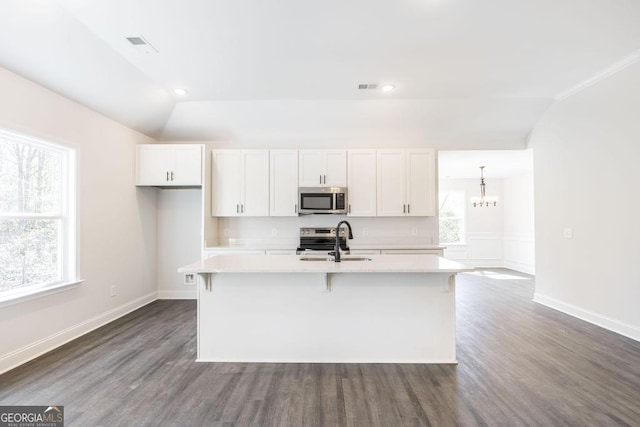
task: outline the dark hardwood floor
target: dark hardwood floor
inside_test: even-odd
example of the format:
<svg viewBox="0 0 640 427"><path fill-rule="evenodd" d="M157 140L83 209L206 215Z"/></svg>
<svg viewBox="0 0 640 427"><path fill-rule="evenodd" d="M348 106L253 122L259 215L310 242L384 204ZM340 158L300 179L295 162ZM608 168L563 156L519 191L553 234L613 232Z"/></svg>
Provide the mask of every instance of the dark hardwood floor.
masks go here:
<svg viewBox="0 0 640 427"><path fill-rule="evenodd" d="M67 425L88 426L134 426L157 425L180 426L369 426L477 425L500 426L640 426L640 343L533 303L533 278L506 270L493 270L458 276L458 365L356 364L285 364L195 363L196 336L195 319L196 301L157 301L0 377L0 405L64 405Z"/></svg>

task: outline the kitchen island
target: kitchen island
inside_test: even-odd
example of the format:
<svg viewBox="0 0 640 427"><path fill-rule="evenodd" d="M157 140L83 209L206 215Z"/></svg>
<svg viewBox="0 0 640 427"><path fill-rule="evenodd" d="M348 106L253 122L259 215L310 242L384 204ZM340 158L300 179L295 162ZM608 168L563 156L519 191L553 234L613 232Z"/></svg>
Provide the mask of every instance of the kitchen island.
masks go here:
<svg viewBox="0 0 640 427"><path fill-rule="evenodd" d="M195 273L198 277L198 361L233 362L416 363L456 363L455 322L455 274L473 269L435 255L373 255L366 258L343 256L343 262L337 263L316 257L302 257L290 255L220 255L178 269L184 273Z"/></svg>

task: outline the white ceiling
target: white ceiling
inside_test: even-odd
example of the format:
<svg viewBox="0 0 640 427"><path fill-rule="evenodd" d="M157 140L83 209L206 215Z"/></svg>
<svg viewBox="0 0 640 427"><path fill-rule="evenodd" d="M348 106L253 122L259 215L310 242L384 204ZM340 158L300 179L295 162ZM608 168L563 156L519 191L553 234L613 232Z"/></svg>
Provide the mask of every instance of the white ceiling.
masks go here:
<svg viewBox="0 0 640 427"><path fill-rule="evenodd" d="M636 0L347 0L302 1L298 0L91 0L3 0L0 4L0 65L156 138L209 139L216 130L199 123L178 120L172 112L186 110L198 116L223 102L309 100L321 102L389 100L418 102L430 106L425 113L425 123L439 110L439 126L424 132L436 139L458 134L475 135L487 132L485 139L508 138L522 142L554 97L615 63L635 54L640 48L640 3ZM158 54L139 54L125 38L141 35L157 49ZM394 83L398 88L392 93L357 90L358 83ZM189 89L188 96L179 99L169 91L176 86ZM486 119L479 124L472 119L480 114Z"/></svg>

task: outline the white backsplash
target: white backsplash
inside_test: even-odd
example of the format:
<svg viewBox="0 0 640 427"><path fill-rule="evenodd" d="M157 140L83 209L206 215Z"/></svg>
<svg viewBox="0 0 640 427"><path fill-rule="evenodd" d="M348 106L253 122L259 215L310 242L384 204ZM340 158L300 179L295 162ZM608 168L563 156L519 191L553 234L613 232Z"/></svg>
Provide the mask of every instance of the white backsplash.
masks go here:
<svg viewBox="0 0 640 427"><path fill-rule="evenodd" d="M297 245L299 238L299 228L304 227L334 227L342 220L348 220L352 227L354 238L352 243L413 244L438 244L437 227L437 217L377 217L373 218L355 217L349 217L337 215L309 215L297 217L267 217L217 218L218 243L207 242L207 246L222 245L247 245L263 243L290 245Z"/></svg>

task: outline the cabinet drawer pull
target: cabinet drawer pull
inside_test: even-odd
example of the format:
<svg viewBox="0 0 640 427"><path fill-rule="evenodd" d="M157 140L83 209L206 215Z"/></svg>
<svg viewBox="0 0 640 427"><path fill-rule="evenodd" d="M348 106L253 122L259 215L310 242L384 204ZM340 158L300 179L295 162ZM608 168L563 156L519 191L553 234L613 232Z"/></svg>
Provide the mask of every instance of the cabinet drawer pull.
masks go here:
<svg viewBox="0 0 640 427"><path fill-rule="evenodd" d="M348 212L350 215L351 211L351 204L349 204L348 207Z"/></svg>
<svg viewBox="0 0 640 427"><path fill-rule="evenodd" d="M326 175L323 175L324 181L323 183L326 184Z"/></svg>
<svg viewBox="0 0 640 427"><path fill-rule="evenodd" d="M322 184L322 175L320 175L319 178L319 183Z"/></svg>
<svg viewBox="0 0 640 427"><path fill-rule="evenodd" d="M236 212L239 213L239 204L237 204L236 207Z"/></svg>
<svg viewBox="0 0 640 427"><path fill-rule="evenodd" d="M169 173L167 170L166 175L166 181L169 181Z"/></svg>
<svg viewBox="0 0 640 427"><path fill-rule="evenodd" d="M241 213L244 213L244 205L243 204L239 205L241 206Z"/></svg>
<svg viewBox="0 0 640 427"><path fill-rule="evenodd" d="M298 211L297 204L295 204L294 207L294 213L297 213Z"/></svg>
<svg viewBox="0 0 640 427"><path fill-rule="evenodd" d="M174 173L172 170L171 175L171 181L174 181Z"/></svg>
<svg viewBox="0 0 640 427"><path fill-rule="evenodd" d="M407 213L410 213L410 204L408 204L407 207Z"/></svg>
<svg viewBox="0 0 640 427"><path fill-rule="evenodd" d="M406 213L406 206L407 205L403 204L403 214Z"/></svg>

